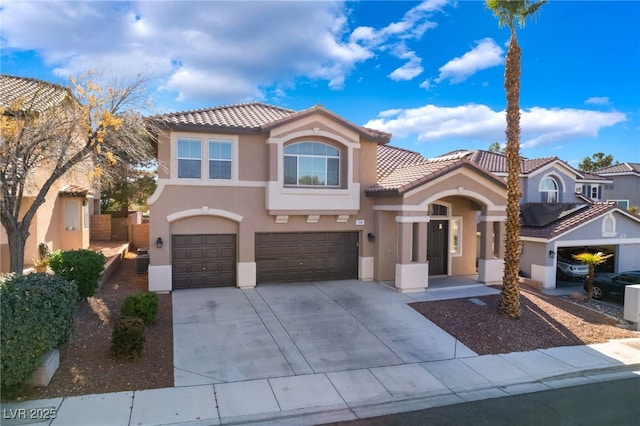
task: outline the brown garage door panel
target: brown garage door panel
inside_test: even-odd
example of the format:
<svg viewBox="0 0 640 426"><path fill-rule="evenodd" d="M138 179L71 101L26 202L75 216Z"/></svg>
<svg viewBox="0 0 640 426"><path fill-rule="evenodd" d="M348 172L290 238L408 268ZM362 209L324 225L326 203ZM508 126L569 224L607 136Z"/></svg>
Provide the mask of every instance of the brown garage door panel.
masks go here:
<svg viewBox="0 0 640 426"><path fill-rule="evenodd" d="M351 279L357 277L358 248L358 232L326 232L324 233L284 233L256 234L256 255L257 283L269 283L328 280L337 279Z"/></svg>
<svg viewBox="0 0 640 426"><path fill-rule="evenodd" d="M230 286L235 285L236 277L236 234L199 234L195 235L172 235L173 289L204 287Z"/></svg>

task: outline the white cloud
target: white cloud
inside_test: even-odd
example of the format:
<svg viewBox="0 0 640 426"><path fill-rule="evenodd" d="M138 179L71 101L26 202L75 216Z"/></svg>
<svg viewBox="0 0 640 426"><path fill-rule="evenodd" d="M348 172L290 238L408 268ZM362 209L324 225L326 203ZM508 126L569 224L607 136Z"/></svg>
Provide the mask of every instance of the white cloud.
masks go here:
<svg viewBox="0 0 640 426"><path fill-rule="evenodd" d="M442 107L434 105L427 105L417 108L382 111L377 118L367 122L364 126L392 133L394 137L400 139L416 136L419 141L441 140L449 138L456 139L464 138L492 142L503 139L506 124L504 111L495 111L486 105L476 104L467 104L455 107ZM626 115L618 112L603 112L575 109L545 108L535 107L522 111L521 122L521 147L526 148L555 144L583 137L597 137L600 130L613 126L626 120Z"/></svg>
<svg viewBox="0 0 640 426"><path fill-rule="evenodd" d="M426 31L436 27L437 23L431 20L434 13L442 10L444 6L448 4L448 0L428 0L422 2L405 13L401 19L377 30L368 26L357 27L351 34L351 42L360 42L365 46L373 51L389 52L393 56L406 62L388 75L390 79L396 81L413 79L422 73L421 58L413 51L407 47L407 41L420 39Z"/></svg>
<svg viewBox="0 0 640 426"><path fill-rule="evenodd" d="M164 89L178 92L179 99L206 99L213 102L237 101L260 93L260 89L301 77L326 81L331 88L340 88L355 65L373 56L373 51L361 44L343 39L348 36L345 4L339 1L305 2L211 2L13 2L2 4L2 50L32 50L38 52L46 64L55 68L59 74L76 74L88 69L119 71L130 69L137 71L150 67L162 72L166 78Z"/></svg>
<svg viewBox="0 0 640 426"><path fill-rule="evenodd" d="M587 104L600 105L606 105L610 104L610 100L609 97L591 97L585 100L586 105Z"/></svg>
<svg viewBox="0 0 640 426"><path fill-rule="evenodd" d="M5 2L0 10L2 22L2 51L34 51L60 75L77 74L89 69L137 72L150 68L166 80L161 89L178 92L177 99L190 100L206 99L209 103L233 102L258 96L275 87L294 87L298 79L324 80L331 89L340 89L356 66L382 52L395 56L405 63L390 74L390 78L402 80L414 78L422 72L421 59L408 48L399 49L407 40L418 39L429 29L437 25L429 19L447 4L447 0L427 0L410 9L400 20L378 28L363 26L353 29L349 27L347 3L338 0L322 1L278 2L266 1L219 2L141 1Z"/></svg>
<svg viewBox="0 0 640 426"><path fill-rule="evenodd" d="M395 81L404 80L411 80L419 75L424 71L421 65L421 59L416 56L414 52L409 51L404 54L400 55L400 59L405 59L408 61L406 63L389 74L389 78Z"/></svg>
<svg viewBox="0 0 640 426"><path fill-rule="evenodd" d="M453 59L438 69L440 73L438 78L434 80L438 83L445 80L449 80L453 84L460 83L479 71L499 65L504 63L504 49L496 44L494 40L490 38L486 38L476 42L476 46L472 49L461 56Z"/></svg>

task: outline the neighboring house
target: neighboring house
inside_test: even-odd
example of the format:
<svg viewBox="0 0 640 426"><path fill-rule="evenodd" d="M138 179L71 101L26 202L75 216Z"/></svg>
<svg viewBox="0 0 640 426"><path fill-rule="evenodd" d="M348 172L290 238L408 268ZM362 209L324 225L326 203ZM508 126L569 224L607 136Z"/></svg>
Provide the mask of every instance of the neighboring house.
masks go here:
<svg viewBox="0 0 640 426"><path fill-rule="evenodd" d="M89 247L89 219L93 211L93 191L90 186L86 172L72 170L59 179L52 187L44 203L39 208L31 224L25 250L25 265L29 266L38 256L38 244L45 242L51 250L69 250ZM67 95L67 89L61 86L29 78L16 77L1 75L0 80L0 106L8 107L17 99L33 100L45 98L49 100L41 109L51 106ZM23 197L21 210L23 214L35 198L44 180L51 174L51 168L43 165L27 178L26 192ZM0 226L0 272L9 272L9 249L6 231ZM43 91L49 92L50 96L42 96ZM36 105L36 110L40 107Z"/></svg>
<svg viewBox="0 0 640 426"><path fill-rule="evenodd" d="M387 145L392 135L355 125L318 105L300 112L260 103L251 103L167 114L151 117L167 126L158 139L158 188L150 200L150 245L149 288L153 291L168 291L181 288L223 286L251 288L259 284L342 279L389 282L402 292L424 291L433 275L478 275L479 282L500 282L503 274L503 246L506 212L506 187L503 180L466 158L426 159L416 153Z"/></svg>
<svg viewBox="0 0 640 426"><path fill-rule="evenodd" d="M628 209L632 207L640 208L640 163L630 163L626 162L597 170L596 173L612 181L611 183L605 184L603 190L603 199L607 201L613 201L619 206L624 209Z"/></svg>
<svg viewBox="0 0 640 426"><path fill-rule="evenodd" d="M524 275L541 282L545 288L555 288L557 260L561 255L582 250L600 250L614 254L614 270L619 271L640 269L640 218L611 202L603 202L606 186L612 184L611 176L605 177L574 169L556 157L533 159L522 158L520 176L522 195L521 206L522 238L521 269ZM440 159L465 158L503 178L507 178L505 154L478 150L468 151L456 151L443 155Z"/></svg>

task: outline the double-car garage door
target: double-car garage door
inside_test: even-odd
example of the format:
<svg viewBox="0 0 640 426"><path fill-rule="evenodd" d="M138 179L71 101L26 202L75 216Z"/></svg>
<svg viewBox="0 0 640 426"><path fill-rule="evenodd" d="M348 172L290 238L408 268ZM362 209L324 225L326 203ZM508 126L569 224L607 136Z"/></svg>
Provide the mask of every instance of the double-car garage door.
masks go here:
<svg viewBox="0 0 640 426"><path fill-rule="evenodd" d="M315 233L260 233L255 235L256 280L258 284L345 279L357 278L358 250L358 232L317 232ZM205 287L232 286L236 285L236 234L199 234L197 235L173 235L172 239L173 289Z"/></svg>
<svg viewBox="0 0 640 426"><path fill-rule="evenodd" d="M323 233L268 233L256 234L255 238L256 280L257 284L350 279L357 277L358 246L358 232L325 232Z"/></svg>

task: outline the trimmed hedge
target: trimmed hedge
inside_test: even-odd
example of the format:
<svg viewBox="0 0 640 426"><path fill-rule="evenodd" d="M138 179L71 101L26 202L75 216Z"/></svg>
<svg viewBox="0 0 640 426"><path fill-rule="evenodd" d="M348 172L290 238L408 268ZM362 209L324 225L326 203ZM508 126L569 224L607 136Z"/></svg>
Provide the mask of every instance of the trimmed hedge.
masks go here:
<svg viewBox="0 0 640 426"><path fill-rule="evenodd" d="M78 295L81 300L93 296L98 287L100 278L104 270L105 258L104 254L86 249L79 250L63 251L58 250L51 255L49 262L49 266L56 274L60 275L69 281L75 281L78 288Z"/></svg>
<svg viewBox="0 0 640 426"><path fill-rule="evenodd" d="M78 295L75 283L71 283L61 277L40 273L35 274L19 275L12 274L0 276L0 344L1 372L0 377L2 394L9 397L26 383L39 365L41 357L51 349L67 345L72 333L74 312Z"/></svg>
<svg viewBox="0 0 640 426"><path fill-rule="evenodd" d="M120 319L116 322L112 331L111 346L111 353L116 358L134 358L140 356L143 352L145 340L144 331L145 333L145 326L143 320L137 317L126 317Z"/></svg>
<svg viewBox="0 0 640 426"><path fill-rule="evenodd" d="M141 318L146 325L152 323L156 317L158 309L158 294L151 292L140 292L142 293L137 293L126 298L121 308L121 317L136 317Z"/></svg>

